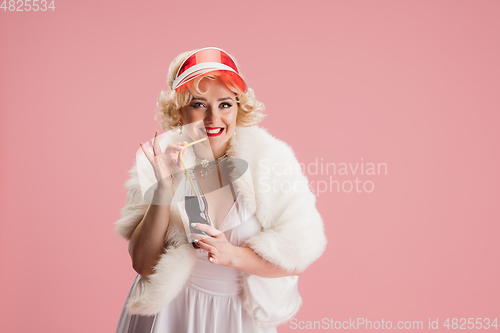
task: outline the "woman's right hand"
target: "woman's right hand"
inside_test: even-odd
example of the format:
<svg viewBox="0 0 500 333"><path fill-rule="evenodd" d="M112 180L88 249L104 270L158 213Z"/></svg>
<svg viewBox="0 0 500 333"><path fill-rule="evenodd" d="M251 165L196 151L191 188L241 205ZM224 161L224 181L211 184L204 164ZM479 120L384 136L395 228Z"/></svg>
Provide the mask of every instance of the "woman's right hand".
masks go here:
<svg viewBox="0 0 500 333"><path fill-rule="evenodd" d="M158 131L156 131L153 141L153 155L140 143L142 150L153 167L156 179L160 185L170 186L170 182L169 177L184 170L180 159L180 155L185 153L183 146L188 143L185 142L169 143L163 152L159 145L159 141L157 138Z"/></svg>

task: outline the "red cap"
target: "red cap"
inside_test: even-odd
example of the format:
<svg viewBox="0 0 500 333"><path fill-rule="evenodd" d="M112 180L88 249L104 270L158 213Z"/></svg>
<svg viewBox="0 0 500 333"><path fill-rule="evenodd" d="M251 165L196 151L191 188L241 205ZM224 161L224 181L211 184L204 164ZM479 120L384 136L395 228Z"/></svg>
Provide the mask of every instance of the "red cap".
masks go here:
<svg viewBox="0 0 500 333"><path fill-rule="evenodd" d="M244 80L240 75L239 70L235 62L231 56L221 49L213 47L206 47L198 50L190 54L181 65L174 80L172 89L176 90L181 86L199 76L216 71L227 71L241 91L247 93L247 86Z"/></svg>

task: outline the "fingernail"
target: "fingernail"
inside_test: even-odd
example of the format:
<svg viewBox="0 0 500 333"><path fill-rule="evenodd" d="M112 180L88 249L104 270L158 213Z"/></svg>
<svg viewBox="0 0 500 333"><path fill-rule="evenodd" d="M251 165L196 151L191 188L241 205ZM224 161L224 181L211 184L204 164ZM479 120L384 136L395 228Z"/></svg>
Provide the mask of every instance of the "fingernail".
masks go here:
<svg viewBox="0 0 500 333"><path fill-rule="evenodd" d="M213 262L213 258L211 257L209 258L210 262Z"/></svg>
<svg viewBox="0 0 500 333"><path fill-rule="evenodd" d="M192 228L193 227L196 227L196 223L191 223Z"/></svg>
<svg viewBox="0 0 500 333"><path fill-rule="evenodd" d="M196 239L195 238L194 243L198 243L198 240Z"/></svg>

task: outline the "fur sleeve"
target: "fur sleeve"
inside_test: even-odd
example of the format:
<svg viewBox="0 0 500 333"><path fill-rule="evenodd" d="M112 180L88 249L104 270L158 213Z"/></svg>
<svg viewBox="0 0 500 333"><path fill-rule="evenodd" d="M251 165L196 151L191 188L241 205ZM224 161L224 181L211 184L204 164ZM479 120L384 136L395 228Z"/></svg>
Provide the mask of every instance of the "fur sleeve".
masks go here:
<svg viewBox="0 0 500 333"><path fill-rule="evenodd" d="M136 153L134 166L129 171L130 177L125 184L125 187L128 191L126 200L126 204L121 211L121 218L115 222L115 233L129 241L135 229L144 217L150 203L153 203L153 190L157 183L153 168L143 152L142 149L138 149ZM158 136L160 148L164 150L169 142L174 142L173 133L165 133ZM151 145L148 141L144 146L152 153Z"/></svg>
<svg viewBox="0 0 500 333"><path fill-rule="evenodd" d="M120 236L128 240L132 237L133 232L144 216L147 210L148 206L147 202L144 200L140 185L136 164L135 163L131 170L129 171L130 177L125 184L125 187L128 191L126 199L126 204L121 211L121 218L115 222L115 233Z"/></svg>
<svg viewBox="0 0 500 333"><path fill-rule="evenodd" d="M276 139L277 142L267 144L266 155L260 161L254 171L257 179L255 186L258 196L262 198L257 204L256 216L261 222L263 230L247 240L246 245L250 247L263 258L285 269L291 273L297 270L301 272L323 254L327 244L322 218L315 206L316 199L309 187L307 179L304 175L292 149L285 143Z"/></svg>

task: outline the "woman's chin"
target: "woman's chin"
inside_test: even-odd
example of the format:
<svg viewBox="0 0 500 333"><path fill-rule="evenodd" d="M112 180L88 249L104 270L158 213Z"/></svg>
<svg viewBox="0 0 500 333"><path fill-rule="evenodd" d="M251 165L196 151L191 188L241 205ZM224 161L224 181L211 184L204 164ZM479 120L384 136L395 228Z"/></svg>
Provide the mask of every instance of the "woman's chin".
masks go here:
<svg viewBox="0 0 500 333"><path fill-rule="evenodd" d="M210 138L209 136L209 141L212 151L215 151L223 147L226 142L227 141L223 139L225 138L214 137Z"/></svg>

